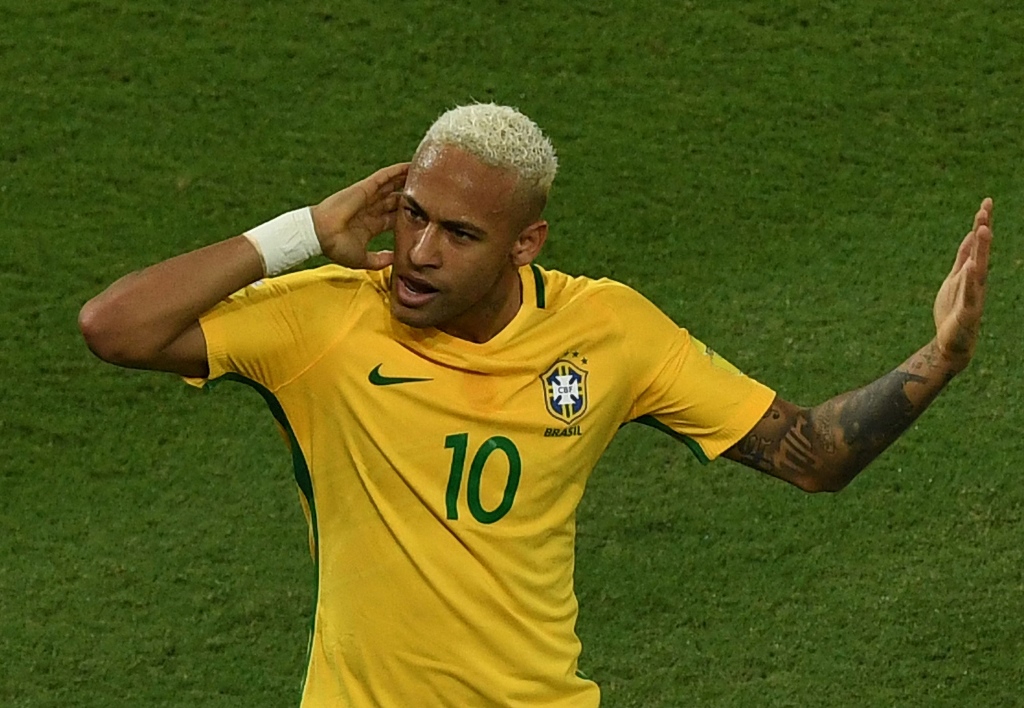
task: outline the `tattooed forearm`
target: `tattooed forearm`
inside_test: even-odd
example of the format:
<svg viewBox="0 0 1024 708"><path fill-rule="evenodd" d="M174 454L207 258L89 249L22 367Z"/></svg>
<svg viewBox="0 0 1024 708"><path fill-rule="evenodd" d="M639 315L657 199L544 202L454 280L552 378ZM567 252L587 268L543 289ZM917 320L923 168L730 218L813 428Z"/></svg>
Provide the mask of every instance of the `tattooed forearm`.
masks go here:
<svg viewBox="0 0 1024 708"><path fill-rule="evenodd" d="M915 406L907 392L908 384L927 384L928 378L897 369L884 376L868 386L848 394L839 406L839 426L846 446L849 450L854 465L859 469L865 466L896 439L920 414L927 404Z"/></svg>
<svg viewBox="0 0 1024 708"><path fill-rule="evenodd" d="M939 353L934 342L918 352L900 367L865 387L840 395L813 408L801 408L778 398L748 435L725 453L726 457L781 478L809 491L839 490L903 433L931 402L951 377L951 370Z"/></svg>
<svg viewBox="0 0 1024 708"><path fill-rule="evenodd" d="M782 467L792 473L797 474L802 474L817 467L821 461L821 456L813 422L810 416L799 415L783 439L780 449L779 461Z"/></svg>
<svg viewBox="0 0 1024 708"><path fill-rule="evenodd" d="M837 427L838 408L832 401L828 401L815 408L810 416L813 423L813 428L816 438L820 443L824 455L833 455L836 451L835 433Z"/></svg>
<svg viewBox="0 0 1024 708"><path fill-rule="evenodd" d="M818 443L819 437L815 431L815 422L809 411L777 398L753 430L725 453L726 457L736 460L748 466L792 481L811 472L821 464L821 454Z"/></svg>
<svg viewBox="0 0 1024 708"><path fill-rule="evenodd" d="M749 465L763 471L767 471L771 467L770 456L770 451L773 441L768 438L760 437L756 435L750 435L737 443L737 448L744 461Z"/></svg>
<svg viewBox="0 0 1024 708"><path fill-rule="evenodd" d="M764 414L759 425L754 428L749 435L740 440L733 449L734 458L753 468L766 472L770 470L772 466L771 456L776 443L775 436L770 433L765 434L766 430L770 431L777 427L780 419L783 414L777 405L772 405Z"/></svg>

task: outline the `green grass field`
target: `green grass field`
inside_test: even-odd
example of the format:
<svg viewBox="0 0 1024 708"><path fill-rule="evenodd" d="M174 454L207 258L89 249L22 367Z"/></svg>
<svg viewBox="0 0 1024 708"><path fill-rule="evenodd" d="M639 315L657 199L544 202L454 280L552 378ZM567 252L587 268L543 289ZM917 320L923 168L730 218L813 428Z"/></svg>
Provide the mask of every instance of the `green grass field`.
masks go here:
<svg viewBox="0 0 1024 708"><path fill-rule="evenodd" d="M287 455L258 396L238 386L198 394L170 376L118 370L94 360L76 333L80 304L125 272L241 231L287 209L310 203L382 165L409 158L423 130L445 107L475 99L517 104L553 137L562 165L548 213L553 228L542 265L628 282L738 365L795 402L812 404L888 372L932 336L931 301L983 195L996 198L996 233L986 320L976 361L897 444L840 495L812 497L726 461L702 468L684 447L649 429L626 427L595 472L580 512L577 575L584 670L602 685L606 706L1024 706L1023 400L1021 371L1024 16L1012 3L807 2L663 3L648 0L421 2L159 3L150 0L0 1L0 435L0 706L286 706L298 704L314 576Z"/></svg>

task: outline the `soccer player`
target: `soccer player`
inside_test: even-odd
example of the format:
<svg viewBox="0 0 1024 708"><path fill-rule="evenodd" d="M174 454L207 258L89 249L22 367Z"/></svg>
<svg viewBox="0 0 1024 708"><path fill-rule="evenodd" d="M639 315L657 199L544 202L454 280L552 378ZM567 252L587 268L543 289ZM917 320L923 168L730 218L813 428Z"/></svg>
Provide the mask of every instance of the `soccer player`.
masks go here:
<svg viewBox="0 0 1024 708"><path fill-rule="evenodd" d="M625 285L544 270L533 263L549 232L542 215L557 165L552 145L531 120L508 106L472 105L447 111L430 128L409 164L389 166L312 206L290 212L238 236L127 275L82 307L79 325L92 351L114 364L178 373L196 384L230 378L258 389L287 435L310 532L319 585L302 706L598 706L599 688L577 673L576 600L573 590L575 511L593 466L623 422L643 421L682 440L703 463L722 455L811 491L838 491L900 435L972 357L982 312L991 232L992 200L984 200L934 303L936 337L894 370L873 383L810 408L794 405L742 374ZM336 264L273 278L320 252ZM395 252L370 252L366 244L386 230L394 230Z"/></svg>

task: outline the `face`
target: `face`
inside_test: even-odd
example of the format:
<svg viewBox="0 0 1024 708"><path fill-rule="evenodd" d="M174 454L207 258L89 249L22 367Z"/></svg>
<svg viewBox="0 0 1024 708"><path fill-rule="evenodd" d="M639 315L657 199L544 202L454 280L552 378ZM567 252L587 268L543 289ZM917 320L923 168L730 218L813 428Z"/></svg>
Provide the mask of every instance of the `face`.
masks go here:
<svg viewBox="0 0 1024 708"><path fill-rule="evenodd" d="M404 188L395 229L395 255L391 283L391 310L396 319L412 327L434 327L460 338L479 342L488 340L509 322L522 303L518 268L534 259L546 236L546 222L531 219L531 206L516 189L517 178L508 172L487 165L456 147L432 146L419 151L411 167Z"/></svg>

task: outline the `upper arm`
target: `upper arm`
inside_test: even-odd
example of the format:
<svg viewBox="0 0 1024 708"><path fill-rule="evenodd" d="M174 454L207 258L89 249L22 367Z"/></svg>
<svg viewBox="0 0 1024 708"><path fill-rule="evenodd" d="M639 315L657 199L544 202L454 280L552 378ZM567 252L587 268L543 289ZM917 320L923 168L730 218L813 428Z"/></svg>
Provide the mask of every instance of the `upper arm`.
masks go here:
<svg viewBox="0 0 1024 708"><path fill-rule="evenodd" d="M660 427L679 439L684 439L700 460L706 462L717 457L749 430L775 396L772 390L746 375L669 318L641 296L621 285L610 316L620 320L624 335L624 371L633 384L633 397L627 420L654 419ZM637 339L635 333L642 335L643 346L635 346Z"/></svg>
<svg viewBox="0 0 1024 708"><path fill-rule="evenodd" d="M154 337L141 337L137 335L143 326L125 316L124 308L119 306L118 299L101 294L84 305L79 314L78 325L88 347L99 358L109 363L129 368L165 371L189 377L206 377L208 370L206 341L198 320L193 322L171 342L159 349L157 344L152 344Z"/></svg>
<svg viewBox="0 0 1024 708"><path fill-rule="evenodd" d="M766 473L790 483L808 492L836 491L839 487L826 472L825 458L828 453L830 436L822 435L820 430L816 430L812 409L800 407L776 396L769 408L749 432L724 452L723 456L756 470Z"/></svg>
<svg viewBox="0 0 1024 708"><path fill-rule="evenodd" d="M159 353L152 361L148 362L145 368L159 371L164 371L191 378L207 378L209 374L209 369L206 340L199 322L195 322Z"/></svg>

